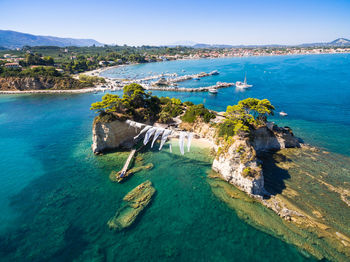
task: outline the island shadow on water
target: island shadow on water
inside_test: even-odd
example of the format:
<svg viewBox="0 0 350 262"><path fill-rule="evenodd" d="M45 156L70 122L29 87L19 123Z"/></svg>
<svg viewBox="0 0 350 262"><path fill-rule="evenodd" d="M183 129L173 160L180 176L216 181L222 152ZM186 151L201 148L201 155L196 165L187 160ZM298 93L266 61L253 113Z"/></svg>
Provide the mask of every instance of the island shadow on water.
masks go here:
<svg viewBox="0 0 350 262"><path fill-rule="evenodd" d="M264 186L267 191L272 195L281 194L284 189L286 189L286 185L284 181L290 179L291 175L289 174L288 170L280 168L276 163L285 162L293 162L285 156L279 154L275 152L262 152L257 155L262 162L264 178ZM264 196L267 198L270 196Z"/></svg>
<svg viewBox="0 0 350 262"><path fill-rule="evenodd" d="M260 210L257 205L249 204L250 200L233 188L218 184L226 191L225 196L218 192L217 195L237 211L241 218L256 227L297 246L309 252L319 259L326 258L337 261L347 261L350 255L349 250L350 242L348 225L350 214L348 197L350 192L346 189L350 182L350 173L349 158L324 151L304 144L303 148L285 149L275 152L267 152L259 153L259 158L262 162L264 176L265 188L271 195L264 198L263 203L284 218L279 222L271 216L268 224L263 218L269 212ZM250 214L253 207L256 214ZM264 212L260 217L255 215ZM240 202L234 199L246 200Z"/></svg>

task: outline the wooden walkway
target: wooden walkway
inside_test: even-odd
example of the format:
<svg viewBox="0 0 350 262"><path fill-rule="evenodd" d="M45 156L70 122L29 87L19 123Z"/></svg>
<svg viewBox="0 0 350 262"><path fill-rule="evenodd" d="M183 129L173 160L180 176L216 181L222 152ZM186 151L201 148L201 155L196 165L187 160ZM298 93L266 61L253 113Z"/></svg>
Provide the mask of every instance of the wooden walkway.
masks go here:
<svg viewBox="0 0 350 262"><path fill-rule="evenodd" d="M136 152L136 149L133 149L130 153L125 163L123 168L120 172L122 173L120 174L125 174L127 171L132 159Z"/></svg>

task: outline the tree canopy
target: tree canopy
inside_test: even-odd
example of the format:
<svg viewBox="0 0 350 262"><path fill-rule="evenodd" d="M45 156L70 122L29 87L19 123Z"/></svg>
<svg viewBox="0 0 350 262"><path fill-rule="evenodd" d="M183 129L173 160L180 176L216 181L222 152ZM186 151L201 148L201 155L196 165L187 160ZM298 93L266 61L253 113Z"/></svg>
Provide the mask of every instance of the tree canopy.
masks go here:
<svg viewBox="0 0 350 262"><path fill-rule="evenodd" d="M142 86L138 84L134 83L125 86L123 90L123 96L122 98L117 95L107 94L102 97L102 101L91 104L91 110L95 110L101 113L117 113L133 119L139 121L152 121L156 120L157 116L160 111L160 101L158 97L153 96L152 97L150 93L146 93Z"/></svg>
<svg viewBox="0 0 350 262"><path fill-rule="evenodd" d="M225 114L226 118L224 122L220 126L219 134L222 136L232 136L236 134L249 132L250 129L255 127L266 123L268 115L273 115L275 109L273 105L266 99L248 98L243 100L239 101L237 105L228 106Z"/></svg>

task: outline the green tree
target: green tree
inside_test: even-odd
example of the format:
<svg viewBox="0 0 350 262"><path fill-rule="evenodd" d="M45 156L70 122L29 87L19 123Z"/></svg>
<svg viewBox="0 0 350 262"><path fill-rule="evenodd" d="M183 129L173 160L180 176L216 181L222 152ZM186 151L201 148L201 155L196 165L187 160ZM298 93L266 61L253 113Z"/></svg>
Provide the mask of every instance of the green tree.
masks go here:
<svg viewBox="0 0 350 262"><path fill-rule="evenodd" d="M106 95L102 97L102 101L91 104L91 110L96 110L101 113L118 113L138 121L153 121L157 120L158 115L160 111L160 102L159 98L155 97L150 94L145 92L141 85L133 83L125 86L123 90L123 97L121 98L117 95L106 94Z"/></svg>
<svg viewBox="0 0 350 262"><path fill-rule="evenodd" d="M220 125L219 130L219 135L228 137L237 134L244 134L248 133L250 129L262 124L266 123L268 115L273 115L275 107L266 99L261 100L254 98L248 98L243 100L239 101L237 105L228 106L225 114L226 118L224 122Z"/></svg>
<svg viewBox="0 0 350 262"><path fill-rule="evenodd" d="M104 112L108 113L113 112L117 112L121 110L122 108L122 100L118 95L108 94L107 94L102 97L102 101L96 102L92 104L90 109L93 110L97 110L100 112Z"/></svg>

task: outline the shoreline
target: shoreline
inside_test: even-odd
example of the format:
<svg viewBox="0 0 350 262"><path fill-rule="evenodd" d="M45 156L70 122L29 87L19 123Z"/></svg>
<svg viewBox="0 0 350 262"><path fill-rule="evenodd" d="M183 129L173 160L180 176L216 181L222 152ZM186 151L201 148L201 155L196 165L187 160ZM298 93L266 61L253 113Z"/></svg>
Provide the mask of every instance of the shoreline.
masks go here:
<svg viewBox="0 0 350 262"><path fill-rule="evenodd" d="M197 138L193 137L191 141L191 147L194 146L194 147L210 149L214 148L215 146L212 142L207 139L203 138ZM169 141L171 142L175 142L175 143L179 141L179 138L177 137L169 137Z"/></svg>
<svg viewBox="0 0 350 262"><path fill-rule="evenodd" d="M17 94L79 94L97 92L105 90L117 91L122 90L122 87L113 89L111 88L102 88L96 85L96 86L88 88L80 89L71 89L65 90L61 89L53 90L26 90L22 91L16 90L0 90L0 95ZM151 62L152 63L158 63L180 61L202 60L213 59L222 59L256 57L269 57L292 56L298 56L321 55L331 55L346 54L350 54L350 52L343 52L341 53L321 53L303 54L299 54L263 55L241 56L232 56L216 57L194 58L186 58L174 60ZM111 81L112 79L100 75L100 73L116 68L120 67L133 66L141 63L133 63L131 64L126 64L109 66L104 68L100 68L85 72L71 75L72 78L79 79L79 75L95 76L102 77L107 80ZM196 88L168 88L150 88L147 90L178 92L204 92L208 91L208 87Z"/></svg>
<svg viewBox="0 0 350 262"><path fill-rule="evenodd" d="M6 95L7 94L63 94L67 93L74 94L91 93L92 92L101 91L101 89L96 87L92 87L94 88L75 89L61 90L28 90L20 91L16 90L10 91L12 90L6 91L4 91L0 90L0 95L2 94Z"/></svg>

